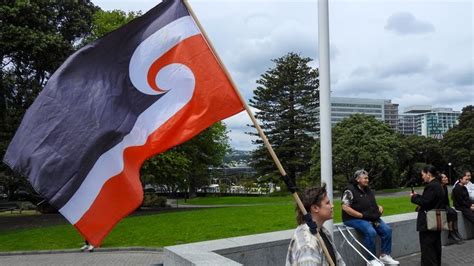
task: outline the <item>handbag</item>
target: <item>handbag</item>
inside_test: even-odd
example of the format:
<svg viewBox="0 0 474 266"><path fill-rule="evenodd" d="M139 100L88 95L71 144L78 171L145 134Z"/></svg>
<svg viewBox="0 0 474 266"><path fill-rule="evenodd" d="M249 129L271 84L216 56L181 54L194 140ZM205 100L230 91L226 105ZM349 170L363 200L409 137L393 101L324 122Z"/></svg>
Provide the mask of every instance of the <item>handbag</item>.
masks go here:
<svg viewBox="0 0 474 266"><path fill-rule="evenodd" d="M434 231L450 230L449 229L447 218L447 213L446 209L433 209L426 212L427 230Z"/></svg>

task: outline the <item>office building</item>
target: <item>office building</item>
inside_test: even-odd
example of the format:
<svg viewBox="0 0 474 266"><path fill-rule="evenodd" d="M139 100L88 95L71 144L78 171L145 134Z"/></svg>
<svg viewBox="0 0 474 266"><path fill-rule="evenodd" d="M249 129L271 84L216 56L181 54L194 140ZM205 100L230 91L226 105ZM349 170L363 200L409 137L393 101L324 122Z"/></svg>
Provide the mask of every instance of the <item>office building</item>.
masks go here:
<svg viewBox="0 0 474 266"><path fill-rule="evenodd" d="M386 122L389 126L395 130L397 129L398 119L398 104L391 103L391 100L379 99L356 98L340 97L331 97L331 122L333 126L337 123L350 116L354 114L364 114L369 116L373 116L377 120Z"/></svg>
<svg viewBox="0 0 474 266"><path fill-rule="evenodd" d="M460 115L460 111L454 111L450 108L433 108L429 105L418 105L407 107L404 112L405 113L399 115L398 131L402 134L409 135L420 135L433 138L442 139L444 134L451 128L458 124L458 119Z"/></svg>
<svg viewBox="0 0 474 266"><path fill-rule="evenodd" d="M422 135L421 128L421 114L431 112L433 106L427 105L414 105L406 108L403 113L399 115L398 124L398 132L405 135Z"/></svg>
<svg viewBox="0 0 474 266"><path fill-rule="evenodd" d="M428 137L442 139L445 133L460 122L458 121L461 111L454 111L450 108L434 108L431 112L425 113L421 115L421 135Z"/></svg>

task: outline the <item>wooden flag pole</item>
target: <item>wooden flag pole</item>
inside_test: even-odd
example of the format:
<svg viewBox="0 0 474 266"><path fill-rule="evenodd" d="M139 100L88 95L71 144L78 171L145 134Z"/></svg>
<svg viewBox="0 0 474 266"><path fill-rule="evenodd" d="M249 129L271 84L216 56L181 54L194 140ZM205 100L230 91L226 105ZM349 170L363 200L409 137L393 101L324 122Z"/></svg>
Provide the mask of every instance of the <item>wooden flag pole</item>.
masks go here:
<svg viewBox="0 0 474 266"><path fill-rule="evenodd" d="M279 171L282 176L288 178L286 172L263 131L257 121L246 101L238 89L237 85L236 85L227 69L223 63L211 42L206 32L199 21L192 8L189 4L187 0L183 0L184 3L204 37L204 38L221 67L224 71L239 97L245 109L252 121L256 129L263 141L265 146L269 152ZM326 246L319 233L316 233L316 237L319 243L322 248L329 265L333 266L335 265L328 251ZM291 193L302 214L307 216L307 212L296 191Z"/></svg>

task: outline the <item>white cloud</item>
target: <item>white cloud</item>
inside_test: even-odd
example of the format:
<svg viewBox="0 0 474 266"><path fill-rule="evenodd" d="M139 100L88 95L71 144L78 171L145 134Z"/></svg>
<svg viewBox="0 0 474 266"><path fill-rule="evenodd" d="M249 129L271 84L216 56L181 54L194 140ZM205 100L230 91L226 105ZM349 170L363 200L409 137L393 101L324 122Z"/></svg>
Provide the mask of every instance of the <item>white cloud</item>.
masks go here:
<svg viewBox="0 0 474 266"><path fill-rule="evenodd" d="M225 123L229 131L228 137L229 136L231 146L235 149L244 150L249 150L253 148L249 143L257 138L246 133L246 132L257 133L256 129L249 126L253 124L250 117L246 111L242 111L242 112L224 120L223 122ZM252 112L255 113L255 109L251 108Z"/></svg>
<svg viewBox="0 0 474 266"><path fill-rule="evenodd" d="M377 68L376 70L380 78L384 78L393 76L406 75L412 75L422 73L426 71L429 63L429 60L427 56L420 55L416 55L411 57L400 60L396 62L389 62Z"/></svg>
<svg viewBox="0 0 474 266"><path fill-rule="evenodd" d="M384 98L380 97L385 93L383 92L394 90L393 85L389 82L379 80L375 80L371 78L358 78L348 79L342 82L337 86L335 86L335 91L334 96L354 97L369 98Z"/></svg>
<svg viewBox="0 0 474 266"><path fill-rule="evenodd" d="M435 27L429 22L423 21L416 19L414 15L408 12L401 12L394 14L389 17L386 24L384 28L387 30L392 31L400 35L415 34L424 34L429 33L435 31Z"/></svg>
<svg viewBox="0 0 474 266"><path fill-rule="evenodd" d="M442 0L346 1L329 1L332 96L340 96L388 99L400 104L400 110L409 105L429 104L440 107L450 107L456 110L473 103L474 51L473 0L446 1ZM279 0L241 1L189 0L193 8L220 56L246 99L251 99L256 80L272 65L271 59L280 57L291 51L313 58L312 66L318 66L317 0L296 1L290 0ZM251 123L244 112L225 121L228 125L233 146L242 149L252 149L250 137L242 132L253 130L245 125ZM156 4L156 0L124 0L114 1L92 0L105 9L139 10L146 11Z"/></svg>
<svg viewBox="0 0 474 266"><path fill-rule="evenodd" d="M460 66L455 66L452 70L445 66L437 68L434 68L433 72L434 74L434 79L441 82L458 86L471 86L471 89L474 84L474 68L472 64L468 65Z"/></svg>

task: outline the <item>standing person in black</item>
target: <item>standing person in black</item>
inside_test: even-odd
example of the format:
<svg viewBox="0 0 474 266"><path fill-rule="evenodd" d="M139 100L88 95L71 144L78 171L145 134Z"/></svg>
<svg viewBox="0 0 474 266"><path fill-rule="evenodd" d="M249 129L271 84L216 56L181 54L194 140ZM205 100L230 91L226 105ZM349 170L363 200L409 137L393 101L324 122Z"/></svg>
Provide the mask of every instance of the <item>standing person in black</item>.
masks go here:
<svg viewBox="0 0 474 266"><path fill-rule="evenodd" d="M444 195L444 191L438 179L436 178L437 174L435 168L432 166L427 166L422 171L422 178L426 185L421 196L415 192L411 192L411 202L418 205L417 227L417 231L419 231L419 237L421 253L421 265L426 266L441 265L441 256L442 252L441 245L441 231L431 231L427 230L427 223L426 212L433 209L441 209L446 207L443 201Z"/></svg>
<svg viewBox="0 0 474 266"><path fill-rule="evenodd" d="M466 186L470 181L470 175L465 175L460 178L458 183L454 187L452 192L452 196L454 207L462 212L464 217L474 224L474 204L471 204L468 191Z"/></svg>
<svg viewBox="0 0 474 266"><path fill-rule="evenodd" d="M442 173L440 176L441 178L441 182L444 192L443 202L446 207L448 224L449 226L449 233L448 238L451 242L455 243L459 243L463 240L459 233L457 225L457 211L450 207L450 205L448 191L447 187L450 182L449 178L445 175L447 174Z"/></svg>

